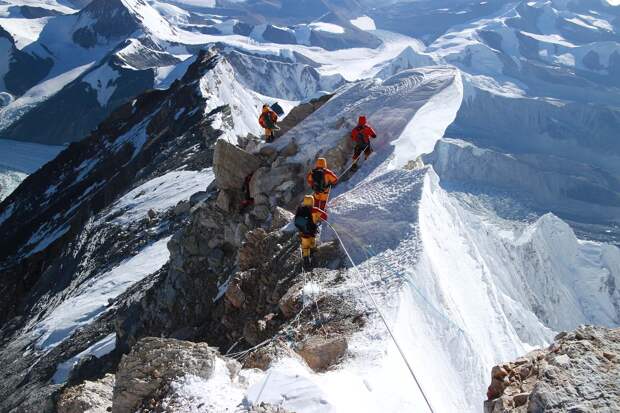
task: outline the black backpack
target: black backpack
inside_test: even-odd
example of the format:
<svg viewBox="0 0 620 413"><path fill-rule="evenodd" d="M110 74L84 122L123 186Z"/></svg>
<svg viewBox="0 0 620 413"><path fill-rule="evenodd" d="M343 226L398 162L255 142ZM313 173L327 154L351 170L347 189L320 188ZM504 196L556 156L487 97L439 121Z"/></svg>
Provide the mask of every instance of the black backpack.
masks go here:
<svg viewBox="0 0 620 413"><path fill-rule="evenodd" d="M307 206L303 206L299 207L296 213L294 222L295 226L301 233L306 234L316 234L317 227L312 218L312 209Z"/></svg>
<svg viewBox="0 0 620 413"><path fill-rule="evenodd" d="M323 169L317 169L319 168L312 170L313 190L316 192L324 192L326 188L325 181L325 173Z"/></svg>

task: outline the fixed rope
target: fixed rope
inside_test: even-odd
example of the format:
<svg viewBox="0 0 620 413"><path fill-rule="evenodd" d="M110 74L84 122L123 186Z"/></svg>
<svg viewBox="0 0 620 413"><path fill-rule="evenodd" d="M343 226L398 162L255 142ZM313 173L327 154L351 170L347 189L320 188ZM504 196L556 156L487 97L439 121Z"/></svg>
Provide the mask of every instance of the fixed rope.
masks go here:
<svg viewBox="0 0 620 413"><path fill-rule="evenodd" d="M346 255L356 272L366 293L370 298L375 309L380 317L405 364L418 388L423 397L430 412L435 413L430 402L420 384L406 356L388 323L387 320L374 297L370 291L362 275L345 246L340 236L333 226L328 221L324 221L334 233L342 247Z"/></svg>
<svg viewBox="0 0 620 413"><path fill-rule="evenodd" d="M366 145L361 152L357 159L352 162L340 175L340 177L345 176L347 172L349 172L353 166L357 164L359 157L363 153L367 150L366 149L371 145Z"/></svg>
<svg viewBox="0 0 620 413"><path fill-rule="evenodd" d="M445 314L422 292L421 288L416 285L410 277L408 277L408 283L413 289L422 299L427 306L441 318L459 332L464 335L465 331L452 319ZM340 226L334 224L334 226L360 248L367 259L378 255L371 247L367 247L352 234ZM375 281L386 294L390 293L385 287L382 277L377 277Z"/></svg>

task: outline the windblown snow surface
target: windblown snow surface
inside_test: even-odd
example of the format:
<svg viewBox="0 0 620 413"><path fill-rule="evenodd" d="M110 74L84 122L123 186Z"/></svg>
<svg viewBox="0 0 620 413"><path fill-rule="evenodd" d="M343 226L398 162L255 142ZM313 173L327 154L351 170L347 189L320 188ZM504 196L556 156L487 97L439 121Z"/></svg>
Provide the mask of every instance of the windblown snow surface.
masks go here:
<svg viewBox="0 0 620 413"><path fill-rule="evenodd" d="M612 287L620 281L620 250L615 246L578 239L569 225L550 213L528 220L506 219L475 196L445 190L432 166L420 166L418 156L432 151L454 119L464 97L460 71L446 66L405 71L385 80L368 80L344 87L332 100L274 144L282 147L295 138L301 148L295 161L309 163L319 152L339 140L350 125L334 126L334 119L354 119L363 112L380 133L375 145L376 152L351 179L336 189L329 208L330 220L356 265L341 288L359 291L373 315L368 326L350 339L348 357L337 369L321 374L312 373L299 359L283 359L267 371L233 381L221 373L206 381L193 377L181 379L173 385L175 401L184 400L185 412L206 411L205 391L215 387L229 389L216 407L222 410L264 401L298 412L423 412L429 410L402 357L368 297L365 285L375 298L416 377L435 412L480 412L491 367L500 362L513 359L536 347L548 344L556 332L584 323L618 325L619 293ZM324 240L336 237L327 226L323 231Z"/></svg>

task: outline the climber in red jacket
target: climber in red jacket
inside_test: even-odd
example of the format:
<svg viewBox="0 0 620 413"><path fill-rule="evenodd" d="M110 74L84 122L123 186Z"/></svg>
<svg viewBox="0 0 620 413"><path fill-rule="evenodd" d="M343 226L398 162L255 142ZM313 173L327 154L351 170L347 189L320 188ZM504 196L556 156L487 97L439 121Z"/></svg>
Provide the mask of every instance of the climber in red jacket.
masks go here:
<svg viewBox="0 0 620 413"><path fill-rule="evenodd" d="M378 137L372 127L367 124L367 120L365 116L360 116L358 120L358 124L351 132L351 138L355 145L353 157L353 166L350 168L354 171L358 169L357 160L363 151L366 159L367 159L373 151L370 140Z"/></svg>

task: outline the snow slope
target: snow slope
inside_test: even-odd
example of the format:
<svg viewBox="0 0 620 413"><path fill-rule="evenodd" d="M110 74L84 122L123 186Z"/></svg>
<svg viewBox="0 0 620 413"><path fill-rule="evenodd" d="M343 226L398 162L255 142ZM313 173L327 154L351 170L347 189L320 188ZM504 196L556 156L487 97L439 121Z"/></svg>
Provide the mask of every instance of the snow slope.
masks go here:
<svg viewBox="0 0 620 413"><path fill-rule="evenodd" d="M149 210L161 212L177 205L180 201L189 199L192 194L207 188L214 178L211 168L203 171L177 171L171 172L146 182L126 194L113 204L105 218L110 217L115 217L113 222L122 225L138 221L146 217Z"/></svg>
<svg viewBox="0 0 620 413"><path fill-rule="evenodd" d="M117 266L92 278L84 285L76 285L69 288L69 295L58 306L54 308L39 321L34 324L30 329L38 338L38 346L42 349L49 349L56 346L71 335L77 328L88 324L104 312L109 301L121 294L132 285L161 268L168 261L169 253L166 245L171 237L166 237L144 248L136 255L122 262Z"/></svg>
<svg viewBox="0 0 620 413"><path fill-rule="evenodd" d="M63 148L59 146L51 146L20 142L10 140L0 139L0 201L7 197L28 175L56 156Z"/></svg>
<svg viewBox="0 0 620 413"><path fill-rule="evenodd" d="M585 323L619 326L620 293L613 287L620 281L620 250L615 246L578 239L569 225L550 213L529 221L502 218L492 209L487 209L476 194L454 193L444 187L432 167L412 169L414 160L432 150L454 118L464 95L459 73L451 68L424 68L402 72L384 81L369 80L346 86L325 105L273 145L280 149L294 138L301 149L293 162L308 163L328 147L333 147L347 133L349 125L334 126L334 119L354 119L356 114L367 113L371 124L381 133L375 144L376 152L348 182L336 188L329 208L330 220L358 267L350 269L346 282L338 288L356 289L362 297L368 298L359 277L366 280L435 412L479 412L488 382L488 374L492 365L514 358L535 347L546 345L557 332ZM393 342L375 312L367 328L350 339L348 358L335 370L316 375L294 359L286 359L275 365L245 391L245 403L265 401L300 412L331 411L345 412L426 411L425 403ZM208 383L181 385L177 394L196 394L196 388L208 388ZM473 167L471 159L454 157L452 168ZM327 227L322 231L324 240L335 236ZM238 387L228 406L238 402ZM489 173L489 182L501 177Z"/></svg>

